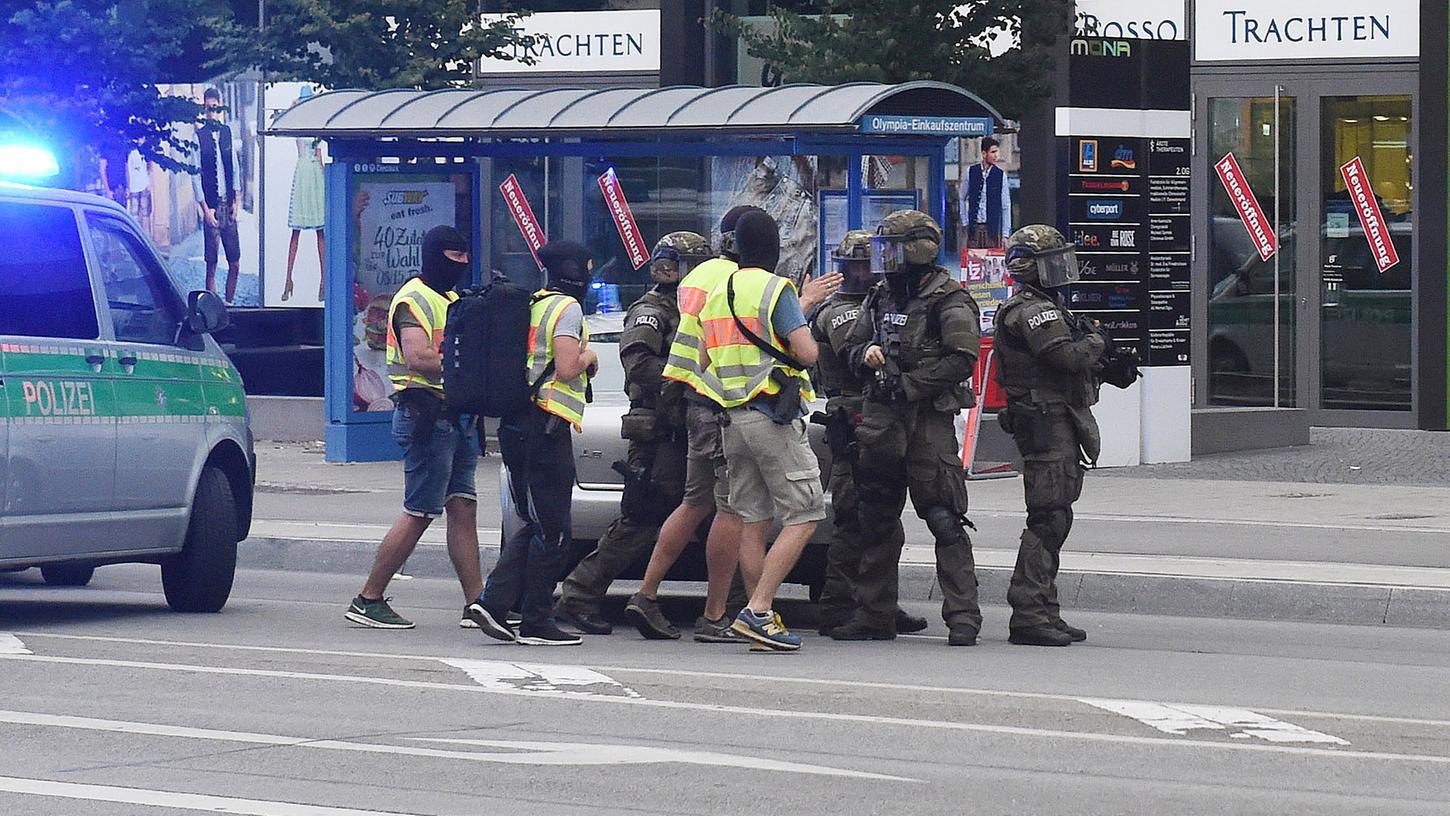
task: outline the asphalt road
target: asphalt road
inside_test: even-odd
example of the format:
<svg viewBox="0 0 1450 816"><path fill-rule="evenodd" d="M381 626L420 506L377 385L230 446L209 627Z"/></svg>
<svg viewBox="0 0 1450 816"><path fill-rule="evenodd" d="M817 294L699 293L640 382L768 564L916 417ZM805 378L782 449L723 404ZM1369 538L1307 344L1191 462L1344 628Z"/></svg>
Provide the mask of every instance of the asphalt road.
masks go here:
<svg viewBox="0 0 1450 816"><path fill-rule="evenodd" d="M0 761L0 813L175 814L201 811L296 816L373 812L389 814L774 814L785 813L1176 814L1445 814L1450 807L1450 632L1083 614L1073 617L1091 632L1088 644L1052 650L1008 646L1005 609L988 608L984 643L972 649L947 649L939 622L925 636L873 644L841 644L811 636L797 655L751 655L743 647L643 641L629 631L556 650L497 644L457 627L458 591L450 582L415 579L393 585L397 607L421 623L411 633L352 629L340 617L358 577L245 571L228 610L217 616L180 616L165 611L154 567L104 567L86 590L49 590L31 573L0 576L0 734L8 747ZM808 610L787 604L786 621L802 624ZM671 611L683 620L696 610L682 600Z"/></svg>

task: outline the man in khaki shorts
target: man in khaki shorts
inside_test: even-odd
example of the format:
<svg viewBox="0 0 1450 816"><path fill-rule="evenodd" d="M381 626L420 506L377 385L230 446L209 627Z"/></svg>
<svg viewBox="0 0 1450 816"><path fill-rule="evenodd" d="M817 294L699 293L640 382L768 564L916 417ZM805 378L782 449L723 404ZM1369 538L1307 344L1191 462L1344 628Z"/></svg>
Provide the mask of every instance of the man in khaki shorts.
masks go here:
<svg viewBox="0 0 1450 816"><path fill-rule="evenodd" d="M729 484L728 504L742 524L739 558L747 583L753 585L750 601L731 626L735 632L768 648L783 651L799 650L801 639L789 631L772 607L778 587L793 567L825 512L819 465L807 439L804 408L813 398L808 370L816 361L818 349L791 281L772 273L781 253L776 222L763 212L750 212L740 216L734 233L741 267L711 291L700 314L704 345L702 359L705 376L719 382L723 412L720 423ZM767 555L765 545L771 521L778 519L784 527Z"/></svg>

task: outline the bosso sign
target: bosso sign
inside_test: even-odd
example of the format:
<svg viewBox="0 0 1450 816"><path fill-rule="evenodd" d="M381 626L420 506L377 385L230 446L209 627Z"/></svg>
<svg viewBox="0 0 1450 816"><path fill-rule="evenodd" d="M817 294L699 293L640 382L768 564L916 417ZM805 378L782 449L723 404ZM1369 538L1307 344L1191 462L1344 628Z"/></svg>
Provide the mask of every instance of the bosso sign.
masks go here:
<svg viewBox="0 0 1450 816"><path fill-rule="evenodd" d="M1183 4L1156 0L1079 0L1076 4L1076 32L1081 38L1183 40L1186 36L1186 31Z"/></svg>

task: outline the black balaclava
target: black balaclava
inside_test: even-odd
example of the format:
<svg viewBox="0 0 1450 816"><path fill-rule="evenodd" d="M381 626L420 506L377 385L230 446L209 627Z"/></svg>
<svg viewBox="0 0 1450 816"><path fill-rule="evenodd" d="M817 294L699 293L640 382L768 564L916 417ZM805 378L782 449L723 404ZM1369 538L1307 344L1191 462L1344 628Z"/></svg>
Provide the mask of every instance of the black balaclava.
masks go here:
<svg viewBox="0 0 1450 816"><path fill-rule="evenodd" d="M758 208L740 215L735 226L736 244L739 256L739 265L743 268L754 267L773 272L779 262L781 250L778 227L774 219Z"/></svg>
<svg viewBox="0 0 1450 816"><path fill-rule="evenodd" d="M736 251L728 251L724 236L736 231L739 219L745 213L754 211L764 214L763 210L752 205L737 205L725 213L720 222L720 228L722 235L722 246L720 256L729 260L739 262L738 245Z"/></svg>
<svg viewBox="0 0 1450 816"><path fill-rule="evenodd" d="M453 261L444 254L446 250L469 251L468 243L462 234L454 227L443 225L432 227L424 236L422 251L422 279L429 287L442 294L456 288L469 270L469 264Z"/></svg>
<svg viewBox="0 0 1450 816"><path fill-rule="evenodd" d="M539 250L539 257L547 272L547 289L570 296L582 304L587 296L587 288L592 276L589 266L590 256L588 250L579 243L566 240L559 240L550 242Z"/></svg>

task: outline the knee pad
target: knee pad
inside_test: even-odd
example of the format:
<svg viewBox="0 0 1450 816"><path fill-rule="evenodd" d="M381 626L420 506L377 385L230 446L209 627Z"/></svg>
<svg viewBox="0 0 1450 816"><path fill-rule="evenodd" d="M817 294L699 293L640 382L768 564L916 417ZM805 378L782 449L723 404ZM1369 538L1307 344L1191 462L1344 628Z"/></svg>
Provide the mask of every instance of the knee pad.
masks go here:
<svg viewBox="0 0 1450 816"><path fill-rule="evenodd" d="M930 531L938 544L953 544L959 542L963 536L963 522L960 516L954 514L945 507L935 506L926 511L924 519Z"/></svg>

